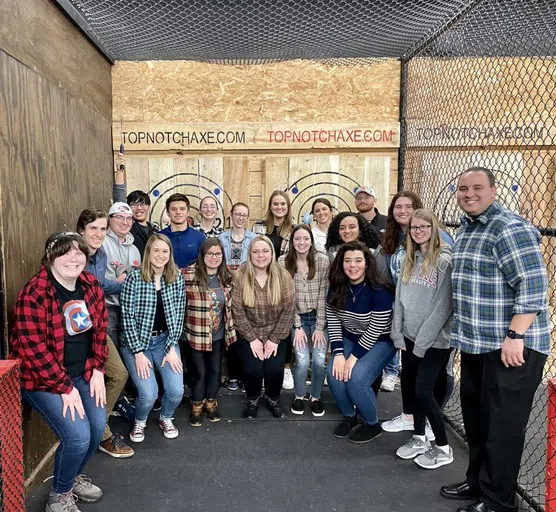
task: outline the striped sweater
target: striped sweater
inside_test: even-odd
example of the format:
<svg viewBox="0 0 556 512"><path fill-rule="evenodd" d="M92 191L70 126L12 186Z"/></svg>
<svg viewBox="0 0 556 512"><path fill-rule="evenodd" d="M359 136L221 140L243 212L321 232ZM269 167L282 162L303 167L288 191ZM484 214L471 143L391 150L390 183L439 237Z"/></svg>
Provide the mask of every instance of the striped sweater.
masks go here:
<svg viewBox="0 0 556 512"><path fill-rule="evenodd" d="M331 347L334 354L343 354L343 338L347 339L355 344L352 352L355 357L361 358L372 348L377 341L390 341L390 335L394 297L393 293L382 287L373 288L363 282L357 285L352 285L347 294L344 307L340 310L334 308L327 303L326 308L326 316Z"/></svg>

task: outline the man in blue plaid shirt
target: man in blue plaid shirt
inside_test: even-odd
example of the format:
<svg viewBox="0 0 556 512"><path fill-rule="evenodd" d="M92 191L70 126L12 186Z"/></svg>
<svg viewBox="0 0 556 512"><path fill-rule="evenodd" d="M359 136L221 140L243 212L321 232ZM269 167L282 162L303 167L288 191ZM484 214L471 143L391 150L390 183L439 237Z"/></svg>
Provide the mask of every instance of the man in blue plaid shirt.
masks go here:
<svg viewBox="0 0 556 512"><path fill-rule="evenodd" d="M546 358L550 351L550 325L547 301L548 282L545 262L539 247L540 234L531 224L502 206L496 199L495 177L489 169L477 167L466 170L460 177L457 190L457 202L465 213L452 252L453 310L452 345L461 350L461 405L469 449L469 463L465 482L440 488L442 496L453 499L477 499L476 503L458 508L458 512L516 512L515 493L526 429L534 396L541 379Z"/></svg>

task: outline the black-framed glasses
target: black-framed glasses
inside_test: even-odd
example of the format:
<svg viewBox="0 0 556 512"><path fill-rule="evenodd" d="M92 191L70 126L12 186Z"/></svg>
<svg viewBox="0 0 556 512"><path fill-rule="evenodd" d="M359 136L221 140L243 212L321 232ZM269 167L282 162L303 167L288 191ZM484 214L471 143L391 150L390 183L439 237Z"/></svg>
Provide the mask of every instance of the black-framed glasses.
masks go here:
<svg viewBox="0 0 556 512"><path fill-rule="evenodd" d="M423 232L427 229L428 229L432 227L432 225L423 225L421 226L412 226L409 228L411 232Z"/></svg>

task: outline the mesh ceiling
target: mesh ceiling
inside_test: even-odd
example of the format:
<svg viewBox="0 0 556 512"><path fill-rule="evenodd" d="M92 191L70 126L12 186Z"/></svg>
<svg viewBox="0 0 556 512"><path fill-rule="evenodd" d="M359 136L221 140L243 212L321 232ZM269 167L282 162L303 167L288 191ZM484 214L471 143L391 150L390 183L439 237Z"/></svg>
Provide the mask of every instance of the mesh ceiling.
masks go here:
<svg viewBox="0 0 556 512"><path fill-rule="evenodd" d="M238 63L251 63L298 59L350 59L401 58L429 38L461 13L477 2L470 0L254 0L243 1L223 0L58 0L59 4L75 19L80 17L80 25L107 55L114 60L190 60Z"/></svg>

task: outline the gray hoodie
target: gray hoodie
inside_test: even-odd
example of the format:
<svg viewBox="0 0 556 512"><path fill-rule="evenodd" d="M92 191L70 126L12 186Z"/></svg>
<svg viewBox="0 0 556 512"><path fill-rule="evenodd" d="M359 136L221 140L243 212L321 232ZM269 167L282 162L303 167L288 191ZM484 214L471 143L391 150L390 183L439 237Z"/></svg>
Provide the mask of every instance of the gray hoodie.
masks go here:
<svg viewBox="0 0 556 512"><path fill-rule="evenodd" d="M451 257L451 251L449 247L443 246L437 266L423 275L422 268L424 257L420 251L416 251L416 259L414 271L408 282L404 284L401 276L397 282L391 338L397 348L405 348L404 336L415 342L414 351L415 356L422 358L428 348L449 349L450 333L452 314Z"/></svg>
<svg viewBox="0 0 556 512"><path fill-rule="evenodd" d="M121 242L115 233L109 230L103 244L103 248L107 256L106 280L115 280L123 273L129 273L135 268L139 268L141 261L141 256L139 251L133 243L134 237L129 232L126 236L125 241ZM114 306L119 306L119 297L116 295L106 295L106 299L107 305Z"/></svg>

